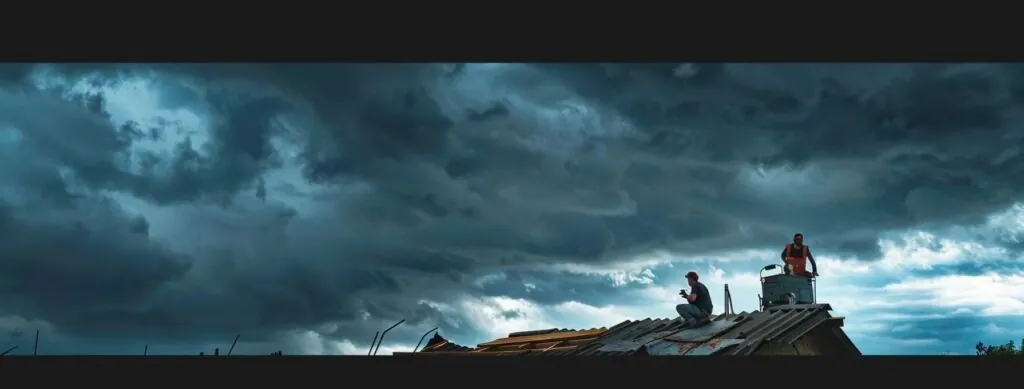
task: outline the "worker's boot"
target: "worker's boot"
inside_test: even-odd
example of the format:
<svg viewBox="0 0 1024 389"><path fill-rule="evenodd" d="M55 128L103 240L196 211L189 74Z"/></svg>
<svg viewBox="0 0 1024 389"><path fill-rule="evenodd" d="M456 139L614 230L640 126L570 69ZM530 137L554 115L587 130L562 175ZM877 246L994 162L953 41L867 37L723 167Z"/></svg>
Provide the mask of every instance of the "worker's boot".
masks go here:
<svg viewBox="0 0 1024 389"><path fill-rule="evenodd" d="M685 319L682 317L680 317L679 320L683 325L683 328L688 328L693 327L696 325L697 321L693 319Z"/></svg>

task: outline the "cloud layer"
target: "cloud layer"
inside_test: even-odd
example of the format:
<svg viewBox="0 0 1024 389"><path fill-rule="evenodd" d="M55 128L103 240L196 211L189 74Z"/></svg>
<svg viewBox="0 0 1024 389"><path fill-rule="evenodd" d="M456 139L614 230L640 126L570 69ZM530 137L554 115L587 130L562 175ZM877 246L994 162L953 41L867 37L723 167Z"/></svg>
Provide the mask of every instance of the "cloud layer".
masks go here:
<svg viewBox="0 0 1024 389"><path fill-rule="evenodd" d="M155 352L194 354L243 333L240 352L362 353L374 333L404 318L381 351L411 348L424 331L438 325L445 336L470 345L523 328L608 326L626 318L671 316L681 271L700 270L715 293L728 281L739 309L755 308L756 272L796 232L804 232L821 262L820 295L849 317L849 332L866 353L968 352L976 340L1002 341L1021 336L1022 297L1020 185L1024 72L1012 65L864 64L346 64L80 64L72 65L2 65L0 75L0 326L15 344L24 332L46 331L52 353L137 353L145 343Z"/></svg>

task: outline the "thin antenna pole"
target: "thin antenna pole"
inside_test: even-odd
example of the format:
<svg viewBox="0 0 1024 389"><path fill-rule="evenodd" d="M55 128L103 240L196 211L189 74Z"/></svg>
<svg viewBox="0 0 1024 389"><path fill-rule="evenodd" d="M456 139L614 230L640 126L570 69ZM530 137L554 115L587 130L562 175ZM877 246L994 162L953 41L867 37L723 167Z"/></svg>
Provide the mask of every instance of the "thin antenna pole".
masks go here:
<svg viewBox="0 0 1024 389"><path fill-rule="evenodd" d="M148 355L148 344L146 344L144 348L144 354L143 354L144 356Z"/></svg>
<svg viewBox="0 0 1024 389"><path fill-rule="evenodd" d="M380 334L379 330L378 332L376 332L374 337L369 348L368 354L366 355L370 356L372 355L374 347L377 342L378 337Z"/></svg>
<svg viewBox="0 0 1024 389"><path fill-rule="evenodd" d="M33 355L36 356L38 355L39 338L40 332L41 331L37 330L35 336L34 346L34 350Z"/></svg>
<svg viewBox="0 0 1024 389"><path fill-rule="evenodd" d="M1 353L0 352L0 356L4 356L17 349L18 349L18 346L14 346L10 348Z"/></svg>
<svg viewBox="0 0 1024 389"><path fill-rule="evenodd" d="M240 337L240 334L238 334L232 343L231 346L228 351L227 355L230 356L232 353L233 349L234 349L237 342Z"/></svg>
<svg viewBox="0 0 1024 389"><path fill-rule="evenodd" d="M382 332L379 339L378 340L376 347L373 352L373 355L376 355L382 343L383 339L387 332L388 332L399 325L405 322L404 318Z"/></svg>
<svg viewBox="0 0 1024 389"><path fill-rule="evenodd" d="M434 327L434 328L424 333L414 349L413 352L416 352L419 348L426 336L433 332L438 330L439 327Z"/></svg>

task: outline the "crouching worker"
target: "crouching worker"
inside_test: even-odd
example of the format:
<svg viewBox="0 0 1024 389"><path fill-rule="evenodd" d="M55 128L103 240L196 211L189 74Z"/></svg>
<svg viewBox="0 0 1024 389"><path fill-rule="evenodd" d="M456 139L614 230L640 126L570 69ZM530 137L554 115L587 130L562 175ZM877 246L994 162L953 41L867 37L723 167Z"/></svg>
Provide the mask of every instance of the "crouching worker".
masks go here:
<svg viewBox="0 0 1024 389"><path fill-rule="evenodd" d="M713 308L713 304L706 286L698 281L699 277L695 272L689 272L685 276L692 290L687 294L685 290L681 290L680 295L689 302L675 306L681 320L688 326L692 326L709 321Z"/></svg>

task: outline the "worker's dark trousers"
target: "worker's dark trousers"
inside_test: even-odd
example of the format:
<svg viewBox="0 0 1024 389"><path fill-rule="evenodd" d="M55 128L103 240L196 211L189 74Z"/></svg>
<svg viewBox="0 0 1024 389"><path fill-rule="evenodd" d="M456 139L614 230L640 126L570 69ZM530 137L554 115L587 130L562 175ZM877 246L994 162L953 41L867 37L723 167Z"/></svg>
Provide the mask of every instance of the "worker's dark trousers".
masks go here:
<svg viewBox="0 0 1024 389"><path fill-rule="evenodd" d="M690 304L680 304L676 306L677 312L684 321L691 322L697 321L698 319L709 316L709 313L704 312L699 308L694 305Z"/></svg>

